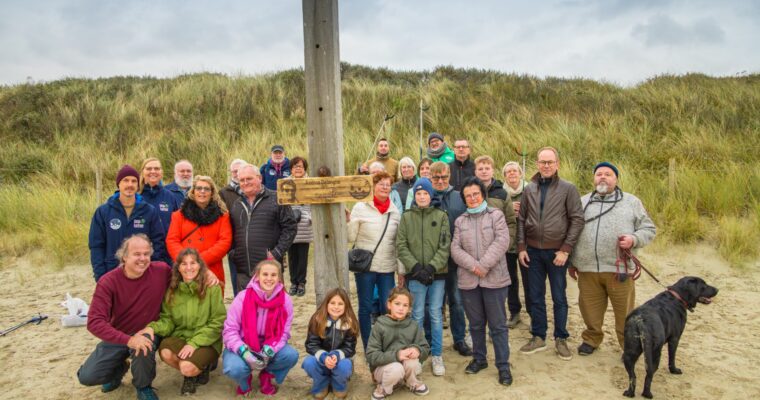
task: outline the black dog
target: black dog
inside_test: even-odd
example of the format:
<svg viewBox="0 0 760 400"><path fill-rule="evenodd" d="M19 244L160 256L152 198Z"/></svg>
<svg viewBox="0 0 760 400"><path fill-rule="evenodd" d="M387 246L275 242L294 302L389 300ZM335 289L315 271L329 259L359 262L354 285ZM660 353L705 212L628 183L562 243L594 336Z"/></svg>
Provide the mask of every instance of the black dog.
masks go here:
<svg viewBox="0 0 760 400"><path fill-rule="evenodd" d="M646 375L642 396L649 398L653 397L650 389L653 376L659 366L663 344L668 343L669 371L673 374L682 374L681 370L677 368L675 363L676 351L687 320L687 310L692 311L697 302L709 305L718 292L717 288L707 285L703 279L696 277L684 277L666 291L659 294L631 312L626 319L624 331L624 347L623 362L629 377L629 387L623 394L628 397L635 397L636 377L634 367L640 355L644 352L646 367Z"/></svg>

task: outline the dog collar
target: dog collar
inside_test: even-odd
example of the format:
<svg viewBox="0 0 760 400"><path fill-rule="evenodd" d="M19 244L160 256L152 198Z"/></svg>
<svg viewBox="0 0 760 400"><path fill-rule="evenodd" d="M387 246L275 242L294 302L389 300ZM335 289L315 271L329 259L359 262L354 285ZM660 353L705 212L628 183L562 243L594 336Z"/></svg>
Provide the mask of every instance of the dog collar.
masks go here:
<svg viewBox="0 0 760 400"><path fill-rule="evenodd" d="M680 296L677 292L670 288L668 288L668 292L672 295L681 303L684 308L690 311L693 311L693 308L689 307L688 303Z"/></svg>

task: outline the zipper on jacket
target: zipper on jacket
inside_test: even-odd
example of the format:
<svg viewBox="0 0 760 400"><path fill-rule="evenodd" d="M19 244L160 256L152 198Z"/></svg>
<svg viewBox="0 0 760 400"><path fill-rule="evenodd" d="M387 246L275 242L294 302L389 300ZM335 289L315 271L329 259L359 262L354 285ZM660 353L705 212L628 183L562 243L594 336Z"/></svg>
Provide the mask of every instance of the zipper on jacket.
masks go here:
<svg viewBox="0 0 760 400"><path fill-rule="evenodd" d="M601 220L601 218L597 218L597 224L595 233L595 237L594 250L597 267L597 272L600 272L600 266L598 252L598 239L599 231ZM604 202L600 202L600 214L601 214L603 210ZM590 202L593 198L593 194L589 199Z"/></svg>
<svg viewBox="0 0 760 400"><path fill-rule="evenodd" d="M247 215L247 219L245 229L246 233L245 234L245 249L246 253L248 274L252 276L250 257L250 252L248 251L249 241L249 227L251 220L251 216L253 212L259 203L263 200L263 196L255 201L251 208L249 212L248 208L244 203L244 209ZM239 199L239 201L248 201L245 199Z"/></svg>

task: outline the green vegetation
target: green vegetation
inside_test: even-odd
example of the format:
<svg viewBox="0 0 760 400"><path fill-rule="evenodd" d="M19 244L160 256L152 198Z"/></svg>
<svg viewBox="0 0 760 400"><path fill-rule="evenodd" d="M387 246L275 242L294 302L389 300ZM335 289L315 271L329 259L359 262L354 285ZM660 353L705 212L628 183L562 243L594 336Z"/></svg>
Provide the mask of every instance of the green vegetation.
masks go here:
<svg viewBox="0 0 760 400"><path fill-rule="evenodd" d="M531 161L539 147L550 144L561 150L561 176L577 183L582 193L591 189L591 167L604 159L620 165L622 187L642 199L658 225L662 240L683 243L705 240L716 243L724 257L737 264L757 255L757 231L760 224L760 75L713 79L704 75L658 76L629 89L582 79L537 78L479 70L466 70L444 67L426 72L399 72L343 64L344 158L349 172L365 157L385 114L396 114L385 133L392 143L394 156L419 155L419 100L430 106L425 115L425 131L440 131L450 139L464 136L471 140L474 155L489 154L501 165L510 160L520 160L523 149L527 152L529 174L535 171ZM20 255L34 249L50 251L59 264L71 257L86 259L86 236L90 217L96 205L95 169L103 171L104 197L112 192L115 172L123 162L138 166L143 158L154 156L163 160L168 181L174 160L188 157L200 173L211 175L219 184L225 181L228 161L240 157L258 165L265 161L274 142L284 144L290 156L306 154L304 80L302 70L249 77L231 77L215 74L184 75L171 79L120 77L93 80L73 79L0 88L0 254ZM674 181L669 181L669 160L675 159Z"/></svg>

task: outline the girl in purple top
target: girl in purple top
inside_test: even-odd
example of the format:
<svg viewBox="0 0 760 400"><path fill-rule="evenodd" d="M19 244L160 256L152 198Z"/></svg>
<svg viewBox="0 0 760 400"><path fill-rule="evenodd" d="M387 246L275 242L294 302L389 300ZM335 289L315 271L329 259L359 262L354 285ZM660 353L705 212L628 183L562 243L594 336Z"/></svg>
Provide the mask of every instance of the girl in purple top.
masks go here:
<svg viewBox="0 0 760 400"><path fill-rule="evenodd" d="M228 310L223 332L223 340L225 348L223 355L223 373L237 382L237 394L244 395L252 391L252 373L258 371L260 390L263 394L271 395L277 392L277 385L281 385L290 370L297 363L299 356L297 350L287 344L289 338L293 314L292 301L283 288L280 264L274 260L265 260L258 264L253 278L244 291L238 293ZM273 377L276 383L272 382Z"/></svg>

